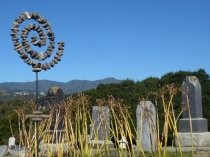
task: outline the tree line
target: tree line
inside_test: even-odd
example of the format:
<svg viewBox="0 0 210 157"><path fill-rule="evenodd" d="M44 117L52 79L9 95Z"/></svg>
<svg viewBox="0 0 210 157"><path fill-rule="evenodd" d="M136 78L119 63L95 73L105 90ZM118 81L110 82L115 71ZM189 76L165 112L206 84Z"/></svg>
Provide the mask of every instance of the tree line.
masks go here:
<svg viewBox="0 0 210 157"><path fill-rule="evenodd" d="M196 76L199 80L201 85L202 91L203 116L208 119L208 130L210 130L210 76L206 73L204 69L200 69L192 72L190 71L183 71L171 72L164 75L160 78L154 77L150 77L145 79L141 81L134 81L129 79L125 80L118 84L109 84L105 85L101 84L95 89L93 89L83 92L88 95L90 99L92 106L97 104L96 99L108 99L109 96L113 96L116 99L122 99L122 101L128 108L131 116L135 124L136 121L136 109L139 102L143 100L147 100L152 101L153 104L156 105L156 109L159 113L159 115L163 114L163 109L161 103L162 103L155 93L161 90L164 86L173 84L173 87L180 88L180 91L176 93L173 99L173 103L174 109L177 114L182 110L182 94L181 90L182 84L186 77L187 76ZM166 95L167 98L167 92Z"/></svg>

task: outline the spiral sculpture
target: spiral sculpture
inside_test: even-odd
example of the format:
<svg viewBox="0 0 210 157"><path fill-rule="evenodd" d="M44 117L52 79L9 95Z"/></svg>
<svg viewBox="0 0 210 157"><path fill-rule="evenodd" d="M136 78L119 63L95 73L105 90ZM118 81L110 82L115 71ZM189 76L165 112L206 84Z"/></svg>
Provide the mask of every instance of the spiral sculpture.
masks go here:
<svg viewBox="0 0 210 157"><path fill-rule="evenodd" d="M46 19L45 19L37 13L34 13L24 12L14 21L12 27L11 31L12 31L11 35L14 46L14 50L16 50L20 56L20 57L24 62L33 67L33 69L48 70L51 68L60 61L64 51L64 42L58 42L58 49L54 57L51 61L47 62L44 62L44 60L50 57L55 48L55 36L50 25ZM36 24L29 24L22 29L21 34L20 33L19 28L22 23L28 20L32 20L36 21ZM46 46L46 50L44 52L40 52L34 51L31 46L32 45L40 48L41 47ZM31 31L36 32L39 36L33 35L29 37L29 34ZM49 40L49 44L47 47L47 39ZM27 38L31 38L31 40L27 40L29 39ZM21 38L21 42L20 40L19 38Z"/></svg>

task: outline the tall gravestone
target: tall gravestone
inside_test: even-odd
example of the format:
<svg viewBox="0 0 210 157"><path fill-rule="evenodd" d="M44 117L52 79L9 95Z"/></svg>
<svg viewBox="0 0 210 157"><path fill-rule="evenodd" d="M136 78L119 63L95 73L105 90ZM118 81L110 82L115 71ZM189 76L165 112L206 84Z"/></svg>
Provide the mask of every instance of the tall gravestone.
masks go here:
<svg viewBox="0 0 210 157"><path fill-rule="evenodd" d="M102 146L106 148L113 148L114 146L113 142L109 140L110 138L110 111L108 107L104 106L93 106L92 111L92 123L90 126L90 139L88 143L95 148L97 148L99 145L100 147Z"/></svg>
<svg viewBox="0 0 210 157"><path fill-rule="evenodd" d="M137 143L140 144L145 151L155 151L156 141L157 137L156 130L156 111L154 105L150 102L152 101L141 101L139 105L138 104L136 112L137 122Z"/></svg>
<svg viewBox="0 0 210 157"><path fill-rule="evenodd" d="M201 86L199 80L194 76L187 76L185 81L183 82L182 89L183 91L182 96L183 110L184 108L183 114L183 118L179 120L179 132L207 132L208 130L208 123L207 119L203 118L202 101Z"/></svg>
<svg viewBox="0 0 210 157"><path fill-rule="evenodd" d="M194 76L187 76L185 81L183 83L182 88L183 92L182 96L183 110L183 116L184 117L179 120L179 128L178 137L176 137L176 144L177 146L188 147L209 147L210 145L210 132L208 132L208 123L207 119L203 118L202 101L201 86L199 80Z"/></svg>
<svg viewBox="0 0 210 157"><path fill-rule="evenodd" d="M98 140L105 140L109 139L110 135L110 112L108 107L104 106L100 107L101 106L93 106L92 111L92 125L90 130L91 140L97 139Z"/></svg>
<svg viewBox="0 0 210 157"><path fill-rule="evenodd" d="M52 137L53 137L52 142L53 143L61 143L64 138L65 133L64 124L64 110L60 109L62 110L54 110L52 114L53 118L53 120L51 124L49 132ZM63 91L60 87L56 86L54 86L49 89L48 90L45 102L41 105L45 107L54 106L53 108L55 108L58 104L62 104L65 98L65 95ZM61 114L58 114L59 113Z"/></svg>

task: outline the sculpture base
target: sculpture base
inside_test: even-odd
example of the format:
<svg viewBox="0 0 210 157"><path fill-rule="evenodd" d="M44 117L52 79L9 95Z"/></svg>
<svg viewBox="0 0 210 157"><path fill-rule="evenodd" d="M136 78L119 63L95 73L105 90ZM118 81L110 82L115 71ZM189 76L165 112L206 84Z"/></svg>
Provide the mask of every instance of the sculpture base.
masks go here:
<svg viewBox="0 0 210 157"><path fill-rule="evenodd" d="M177 147L181 146L182 147L209 147L210 145L210 132L196 133L180 133L179 131L178 136L178 140L176 137L175 142Z"/></svg>
<svg viewBox="0 0 210 157"><path fill-rule="evenodd" d="M208 132L208 120L204 118L193 118L191 119L187 118L183 118L179 120L179 132L184 132L188 133L191 132L195 133L196 132ZM192 123L192 129L191 129L190 125L191 126Z"/></svg>

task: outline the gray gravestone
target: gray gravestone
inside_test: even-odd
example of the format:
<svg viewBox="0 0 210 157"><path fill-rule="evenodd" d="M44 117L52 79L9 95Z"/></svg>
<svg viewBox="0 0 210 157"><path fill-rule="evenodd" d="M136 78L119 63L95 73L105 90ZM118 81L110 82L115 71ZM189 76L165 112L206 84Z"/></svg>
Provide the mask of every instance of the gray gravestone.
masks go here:
<svg viewBox="0 0 210 157"><path fill-rule="evenodd" d="M0 145L0 157L4 157L2 156L6 155L7 151L7 146L6 145L2 145L1 147Z"/></svg>
<svg viewBox="0 0 210 157"><path fill-rule="evenodd" d="M108 107L104 106L101 107L97 106L93 106L92 111L92 122L91 131L90 129L91 140L97 139L98 140L108 140L110 136L110 126L109 128L110 122L110 112Z"/></svg>
<svg viewBox="0 0 210 157"><path fill-rule="evenodd" d="M144 150L149 151L155 151L156 141L157 137L156 130L156 111L154 105L150 102L152 101L141 101L139 105L138 104L136 112L137 122L137 138L138 144L140 144Z"/></svg>
<svg viewBox="0 0 210 157"><path fill-rule="evenodd" d="M187 76L186 79L187 80L183 82L182 89L183 91L182 96L183 110L184 108L183 114L183 118L179 120L179 132L207 132L208 130L208 123L207 119L203 118L202 104L202 100L201 87L199 80L194 76Z"/></svg>

